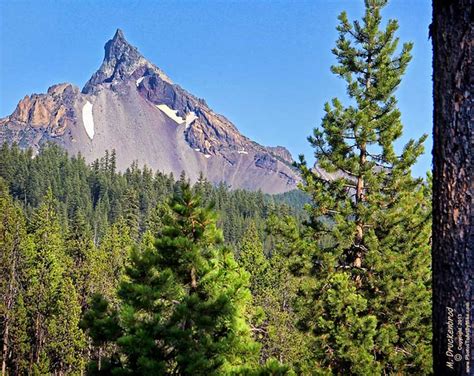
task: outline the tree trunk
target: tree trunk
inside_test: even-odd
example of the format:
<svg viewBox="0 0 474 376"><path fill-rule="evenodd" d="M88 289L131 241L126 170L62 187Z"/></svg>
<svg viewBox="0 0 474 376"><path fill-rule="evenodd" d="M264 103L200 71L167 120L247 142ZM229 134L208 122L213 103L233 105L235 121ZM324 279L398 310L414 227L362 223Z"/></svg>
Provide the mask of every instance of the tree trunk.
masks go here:
<svg viewBox="0 0 474 376"><path fill-rule="evenodd" d="M474 263L474 245L473 174L474 114L472 106L474 91L472 52L474 38L472 14L474 0L433 0L433 20L432 24L434 97L433 202L433 354L435 375L474 375L473 352L474 337L472 328L474 313L473 287Z"/></svg>
<svg viewBox="0 0 474 376"><path fill-rule="evenodd" d="M102 355L102 348L103 347L99 346L98 353L98 370L101 371Z"/></svg>
<svg viewBox="0 0 474 376"><path fill-rule="evenodd" d="M354 256L353 265L356 268L360 268L362 265L362 246L364 234L363 232L364 224L359 213L356 219L356 237L355 239L356 251ZM359 172L359 176L357 177L356 190L356 205L358 205L364 201L364 191L365 187L364 176L365 172ZM367 158L366 154L367 152L365 142L360 147L361 147L359 161L360 159L360 164L359 168L364 171ZM356 280L359 284L360 278L358 275ZM369 79L367 83L367 89L370 85Z"/></svg>
<svg viewBox="0 0 474 376"><path fill-rule="evenodd" d="M6 370L8 351L9 327L8 318L8 317L7 317L5 321L5 326L3 339L2 360L2 376L6 376Z"/></svg>
<svg viewBox="0 0 474 376"><path fill-rule="evenodd" d="M4 320L4 330L2 340L3 344L2 349L2 376L5 376L7 372L7 362L9 346L9 340L10 332L9 334L10 324L10 313L13 307L13 293L14 273L12 272L10 278L10 280L7 299L5 307L6 307L6 312ZM12 271L16 267L14 263L13 265ZM13 262L16 261L14 257Z"/></svg>
<svg viewBox="0 0 474 376"><path fill-rule="evenodd" d="M190 293L195 292L197 288L197 282L196 271L194 266L192 266L190 276L191 274L191 286Z"/></svg>
<svg viewBox="0 0 474 376"><path fill-rule="evenodd" d="M13 308L16 297L16 290L15 285L17 282L17 260L19 244L17 236L14 244L14 248L11 261L12 265L10 270L9 277L8 292L6 298L5 306L6 310L4 321L4 330L2 340L3 344L2 349L2 376L5 376L7 373L7 361L9 349L10 335L10 328L11 312Z"/></svg>

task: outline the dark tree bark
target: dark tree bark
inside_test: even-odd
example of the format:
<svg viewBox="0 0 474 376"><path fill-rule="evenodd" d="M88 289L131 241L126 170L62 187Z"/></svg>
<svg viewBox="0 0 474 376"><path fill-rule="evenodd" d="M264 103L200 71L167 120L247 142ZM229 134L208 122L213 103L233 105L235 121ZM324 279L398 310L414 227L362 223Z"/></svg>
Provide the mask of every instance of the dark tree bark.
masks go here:
<svg viewBox="0 0 474 376"><path fill-rule="evenodd" d="M433 226L433 349L435 375L474 375L473 353L474 281L474 262L473 157L474 149L473 72L472 51L474 47L473 4L474 0L433 0L433 22L431 28L433 43L434 121Z"/></svg>

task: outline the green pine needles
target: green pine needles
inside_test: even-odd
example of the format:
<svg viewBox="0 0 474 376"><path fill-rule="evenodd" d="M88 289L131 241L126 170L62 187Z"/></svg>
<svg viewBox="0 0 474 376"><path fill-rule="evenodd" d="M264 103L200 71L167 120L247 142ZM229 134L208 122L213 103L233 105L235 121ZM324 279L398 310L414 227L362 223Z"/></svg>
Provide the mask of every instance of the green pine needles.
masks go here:
<svg viewBox="0 0 474 376"><path fill-rule="evenodd" d="M210 208L201 207L200 198L193 194L188 184L183 183L170 202L162 231L154 246L133 253L126 280L121 284L118 294L122 303L118 315L112 314L120 334L114 341L117 346L115 361L101 362L111 367L113 374L136 375L167 374L196 375L231 374L255 365L258 359L258 345L252 340L250 329L245 320L247 305L251 296L248 287L248 274L238 266L231 251L222 245L223 239L221 231L217 229L215 216ZM102 338L106 332L115 334L116 330L100 330L95 322L95 330ZM89 317L102 317L103 324L110 326L110 321L91 311ZM105 310L104 305L99 301L96 307Z"/></svg>
<svg viewBox="0 0 474 376"><path fill-rule="evenodd" d="M426 374L431 370L430 339L430 263L429 248L430 226L430 189L425 181L411 177L411 168L423 151L425 136L408 142L400 155L395 154L394 144L402 134L401 117L394 94L409 63L412 44L406 43L398 51L397 22L391 19L382 27L381 9L387 2L383 0L367 0L364 19L350 23L344 11L339 17L339 37L333 50L338 63L330 69L346 82L350 105L345 106L336 98L326 105L321 127L309 139L320 167L333 175L330 181L323 179L300 158L299 167L304 179L303 189L311 195L309 241L318 240L318 245L309 246L304 257L312 262L302 263L305 275L313 277L313 283L306 283L300 309L303 326L312 333L316 364L323 370L337 375Z"/></svg>

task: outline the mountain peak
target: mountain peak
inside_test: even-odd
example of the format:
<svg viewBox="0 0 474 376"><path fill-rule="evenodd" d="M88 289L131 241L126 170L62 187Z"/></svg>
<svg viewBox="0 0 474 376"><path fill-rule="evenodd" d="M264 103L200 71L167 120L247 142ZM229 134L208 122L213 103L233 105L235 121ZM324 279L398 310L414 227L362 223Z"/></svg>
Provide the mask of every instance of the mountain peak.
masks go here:
<svg viewBox="0 0 474 376"><path fill-rule="evenodd" d="M142 57L136 48L129 43L125 38L123 31L121 29L117 29L112 39L108 41L104 47L105 53L104 62L115 58L119 60L123 57L127 58L128 62L134 59Z"/></svg>
<svg viewBox="0 0 474 376"><path fill-rule="evenodd" d="M94 73L83 89L83 93L91 93L99 85L105 83L111 83L128 79L138 68L143 67L151 68L159 73L159 69L145 59L140 53L137 48L131 45L125 38L123 31L118 28L115 33L112 39L107 42L104 47L105 55L101 66L98 71Z"/></svg>
<svg viewBox="0 0 474 376"><path fill-rule="evenodd" d="M201 170L213 184L224 182L235 188L258 189L268 193L279 193L294 189L300 178L291 165L293 161L289 152L284 147L265 147L242 135L231 121L213 111L206 103L172 82L160 69L142 56L138 50L126 40L123 31L118 29L104 47L104 57L99 69L95 72L80 93L78 89L68 84L55 85L44 94L35 94L24 98L10 116L0 120L0 143L16 143L22 147L30 147L36 152L47 142L57 143L73 155L80 153L89 163L102 157L106 150L117 149L117 168L123 171L133 162L147 165L154 170L177 175L184 170L191 181L197 181Z"/></svg>
<svg viewBox="0 0 474 376"><path fill-rule="evenodd" d="M116 32L113 38L114 39L125 39L123 32L120 28L117 28Z"/></svg>

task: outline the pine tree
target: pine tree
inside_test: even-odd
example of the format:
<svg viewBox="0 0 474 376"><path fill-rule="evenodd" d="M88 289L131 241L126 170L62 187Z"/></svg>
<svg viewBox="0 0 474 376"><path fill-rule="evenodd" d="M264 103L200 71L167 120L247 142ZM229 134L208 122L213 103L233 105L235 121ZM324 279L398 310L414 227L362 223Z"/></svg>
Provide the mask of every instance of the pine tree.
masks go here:
<svg viewBox="0 0 474 376"><path fill-rule="evenodd" d="M93 263L96 257L96 250L93 241L92 231L81 209L76 207L74 211L72 220L68 230L66 242L66 251L72 262L72 266L70 272L81 306L85 308L88 300L91 295L91 286L90 274L94 267Z"/></svg>
<svg viewBox="0 0 474 376"><path fill-rule="evenodd" d="M116 172L116 150L114 149L112 149L112 151L109 163L109 173L112 178L115 176Z"/></svg>
<svg viewBox="0 0 474 376"><path fill-rule="evenodd" d="M212 185L207 179L202 171L199 174L197 182L194 184L193 188L194 192L202 197L203 201L203 202L208 203L209 201L213 186Z"/></svg>
<svg viewBox="0 0 474 376"><path fill-rule="evenodd" d="M119 321L117 309L114 309L107 299L102 294L94 294L91 299L90 304L90 309L85 312L80 323L80 327L87 331L91 340L92 348L89 357L90 363L88 366L88 375L100 374L105 375L110 374L111 370L114 366L119 366L120 362L114 363L116 346L113 344L123 333L119 325ZM110 360L106 357L110 356Z"/></svg>
<svg viewBox="0 0 474 376"><path fill-rule="evenodd" d="M49 339L47 347L48 356L50 360L50 365L52 372L59 375L68 374L80 374L84 367L84 352L86 345L84 333L79 327L81 308L78 296L72 280L68 276L61 281L57 290L54 295L54 308L48 321L48 333Z"/></svg>
<svg viewBox="0 0 474 376"><path fill-rule="evenodd" d="M184 183L176 191L170 206L171 214L165 220L165 227L153 248L133 252L131 265L127 271L128 279L121 284L119 294L122 304L119 315L122 334L116 341L120 353L126 356L115 372L122 374L161 374L206 375L230 373L256 361L258 346L252 341L245 317L250 294L247 287L248 276L236 263L231 252L222 246L222 234L216 227L214 215L210 210L200 206L200 199L192 194L188 184Z"/></svg>
<svg viewBox="0 0 474 376"><path fill-rule="evenodd" d="M290 272L293 268L292 249L299 251L303 248L296 219L290 216L272 215L267 222L266 232L273 244L271 251L267 276L267 288L263 291L261 300L266 314L266 329L268 338L265 348L268 357L273 357L286 364L290 365L297 374L311 374L314 370L310 362L309 338L308 334L300 331L297 325L298 317L295 308L300 280Z"/></svg>
<svg viewBox="0 0 474 376"><path fill-rule="evenodd" d="M287 364L299 373L308 372L307 361L308 355L306 350L307 344L307 336L299 331L296 325L297 317L292 306L296 297L297 287L296 279L292 276L289 270L287 256L275 248L270 258L265 257L263 243L258 233L255 223L251 222L238 246L239 254L239 263L250 273L250 288L252 293L254 310L252 320L254 337L262 345L259 362L276 361L280 364ZM275 227L278 219L272 217L271 226Z"/></svg>
<svg viewBox="0 0 474 376"><path fill-rule="evenodd" d="M93 220L93 224L94 244L97 246L107 230L109 226L108 215L109 209L109 204L107 198L101 197L97 202L97 204L94 209Z"/></svg>
<svg viewBox="0 0 474 376"><path fill-rule="evenodd" d="M128 189L125 194L124 201L122 205L124 209L124 218L126 223L130 230L130 235L133 240L137 241L139 237L140 225L140 208L138 196L137 192L133 189Z"/></svg>
<svg viewBox="0 0 474 376"><path fill-rule="evenodd" d="M260 295L263 290L268 286L269 262L266 258L263 251L263 245L256 226L255 222L251 222L247 228L241 241L238 248L238 259L239 263L250 275L250 288L253 295Z"/></svg>
<svg viewBox="0 0 474 376"><path fill-rule="evenodd" d="M249 287L252 294L253 311L249 313L249 318L253 327L252 329L255 340L262 344L260 355L260 361L264 362L270 358L267 350L269 346L270 339L268 337L267 325L268 319L268 307L265 303L269 292L270 277L269 262L266 258L263 252L263 246L254 222L251 222L237 248L239 265L250 274L250 283Z"/></svg>
<svg viewBox="0 0 474 376"><path fill-rule="evenodd" d="M2 375L13 372L22 366L17 363L22 359L18 358L25 353L24 345L26 333L26 328L21 321L21 315L23 311L23 303L22 296L25 279L25 272L29 243L27 237L25 219L21 209L14 203L2 178L0 178L0 325L2 336L2 349L1 353L2 365Z"/></svg>
<svg viewBox="0 0 474 376"><path fill-rule="evenodd" d="M12 375L19 375L28 374L29 364L29 356L31 349L28 327L29 328L28 308L25 304L23 296L25 291L20 290L16 299L16 303L11 312L11 327L9 332L11 333L9 345L10 354L11 354L9 366L7 368Z"/></svg>
<svg viewBox="0 0 474 376"><path fill-rule="evenodd" d="M97 251L92 255L90 264L89 285L89 289L90 295L96 294L100 294L104 296L112 303L117 304L117 299L116 290L125 273L125 268L131 253L132 244L133 244L128 227L122 218L118 221L108 228Z"/></svg>
<svg viewBox="0 0 474 376"><path fill-rule="evenodd" d="M364 20L350 23L344 11L339 17L339 38L333 51L338 62L331 71L346 81L348 94L352 104L345 107L338 99L332 99L332 105L326 103L321 129L316 129L309 139L320 167L333 175L332 181L325 180L306 164L302 156L299 164L304 180L304 190L312 197L309 238L319 240L319 244L307 248L308 255L303 256L301 264L305 273L314 277L314 281L306 286L301 311L302 323L314 336L315 364L336 374L374 375L392 373L426 374L430 372L430 345L429 242L430 210L428 189L424 182L411 176L411 167L422 152L425 136L418 140L410 140L398 156L394 150L394 143L402 134L401 117L394 94L410 60L411 43L405 43L397 55L398 40L395 36L397 22L391 19L381 31L381 11L387 0L366 0Z"/></svg>
<svg viewBox="0 0 474 376"><path fill-rule="evenodd" d="M164 219L170 214L169 210L169 206L163 203L158 203L154 209L150 210L149 215L147 221L147 229L154 237L158 237L161 233L164 227Z"/></svg>
<svg viewBox="0 0 474 376"><path fill-rule="evenodd" d="M56 202L53 198L52 190L50 188L43 202L34 214L31 226L34 244L34 249L29 260L28 277L29 281L25 297L30 317L32 347L30 357L30 374L36 369L38 373L49 367L49 361L46 350L50 339L48 335L48 324L55 307L55 295L67 266L68 262L64 252L64 244L61 234L61 229L56 211Z"/></svg>

